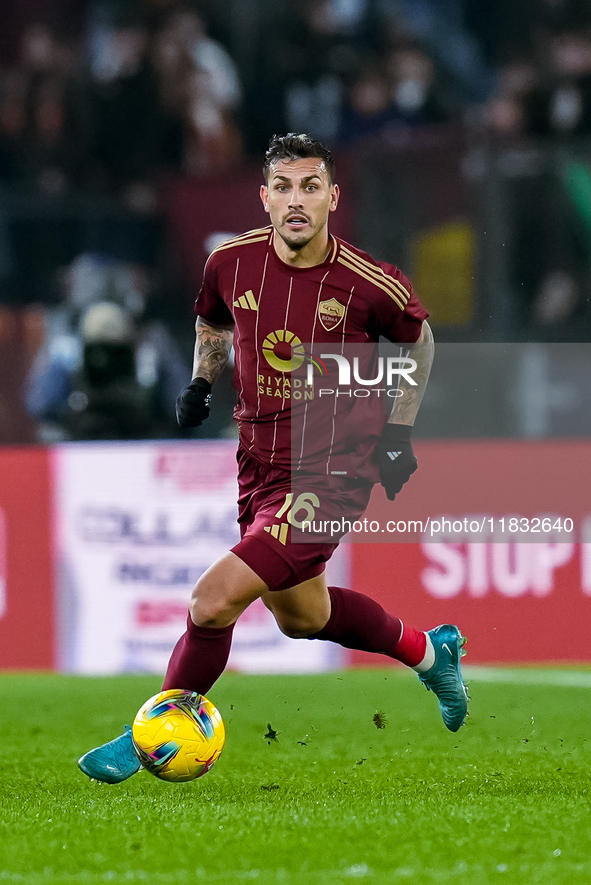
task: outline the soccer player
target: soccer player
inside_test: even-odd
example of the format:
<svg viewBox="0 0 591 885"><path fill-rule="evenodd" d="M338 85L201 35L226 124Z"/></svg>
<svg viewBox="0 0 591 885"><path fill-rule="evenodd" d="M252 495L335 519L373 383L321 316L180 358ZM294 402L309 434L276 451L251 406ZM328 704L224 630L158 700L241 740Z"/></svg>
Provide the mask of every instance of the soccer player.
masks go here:
<svg viewBox="0 0 591 885"><path fill-rule="evenodd" d="M323 539L295 544L291 535L298 522L294 503L290 414L298 403L293 371L301 362L302 342L325 346L378 342L380 336L397 343L422 345L413 354L417 364L413 387L407 384L386 422L383 416L376 436L363 423L355 422L355 457L351 456L351 441L333 430L329 445L316 445L316 467L298 479L298 488L313 487L305 508L312 518L316 506L325 513L345 501L349 518L356 519L365 511L373 485L380 480L391 501L418 466L411 443L412 426L427 382L433 355L433 338L425 313L406 277L396 267L379 261L329 233L328 220L340 200L332 154L322 144L303 134L272 138L265 159L261 199L272 224L231 239L212 251L196 303L196 338L193 380L177 399L177 418L182 427L198 427L209 415L212 387L235 348L238 399L235 415L240 431L238 458L240 542L210 567L197 582L190 601L187 629L172 652L163 686L207 693L226 667L235 623L243 611L259 596L273 614L281 631L291 637L334 641L346 647L385 654L415 669L424 685L436 694L445 726L455 733L465 721L468 699L459 664L464 640L457 626L443 625L423 633L388 613L374 600L351 589L326 586L325 565L338 543ZM124 734L84 755L78 763L87 775L113 784L132 776L139 768L128 726Z"/></svg>

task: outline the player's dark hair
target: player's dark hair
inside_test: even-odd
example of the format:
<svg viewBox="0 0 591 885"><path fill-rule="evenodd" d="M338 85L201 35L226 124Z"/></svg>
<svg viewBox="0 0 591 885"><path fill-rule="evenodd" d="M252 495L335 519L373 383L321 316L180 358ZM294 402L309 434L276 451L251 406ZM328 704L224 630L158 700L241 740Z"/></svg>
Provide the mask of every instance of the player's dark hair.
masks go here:
<svg viewBox="0 0 591 885"><path fill-rule="evenodd" d="M263 167L264 180L268 182L269 170L274 164L282 160L290 160L316 158L323 160L328 174L330 184L334 184L336 168L334 159L331 151L318 141L305 134L289 133L284 136L274 135L270 140Z"/></svg>

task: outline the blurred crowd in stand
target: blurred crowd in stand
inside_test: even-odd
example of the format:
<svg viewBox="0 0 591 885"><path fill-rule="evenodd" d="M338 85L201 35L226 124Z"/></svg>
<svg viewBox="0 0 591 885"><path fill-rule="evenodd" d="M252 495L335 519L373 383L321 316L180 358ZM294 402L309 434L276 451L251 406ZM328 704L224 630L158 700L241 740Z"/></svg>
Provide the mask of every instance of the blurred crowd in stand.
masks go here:
<svg viewBox="0 0 591 885"><path fill-rule="evenodd" d="M20 35L18 56L3 70L0 85L0 158L3 181L23 183L51 196L80 186L94 193L119 194L130 208L148 212L155 205L154 178L168 172L211 174L230 165L240 156L240 133L233 117L242 97L238 71L228 52L208 35L204 21L192 7L169 7L152 22L147 9L126 3L88 4L85 9L84 26L75 38L66 39L43 19L27 24Z"/></svg>
<svg viewBox="0 0 591 885"><path fill-rule="evenodd" d="M516 318L531 334L561 337L561 327L573 336L578 325L583 341L588 334L591 317L589 290L591 282L591 165L589 161L589 141L591 137L591 5L585 0L474 0L469 5L468 18L483 47L488 61L497 69L497 87L482 109L481 120L499 149L507 151L507 175L514 178L510 193L510 212L513 244L511 270L515 284Z"/></svg>
<svg viewBox="0 0 591 885"><path fill-rule="evenodd" d="M394 143L401 132L457 127L487 150L513 150L542 141L562 149L591 134L591 4L583 0L242 0L23 0L4 13L0 40L0 305L41 305L45 335L29 370L26 402L41 439L133 438L180 435L174 420L174 395L190 372L190 320L165 235L166 193L171 180L235 175L264 151L272 132L308 131L342 154L363 144ZM588 162L562 153L556 162L530 158L527 174L517 175L511 193L515 223L512 272L519 283L517 316L526 324L551 325L576 316L587 304L591 259L591 175ZM230 432L213 421L209 433Z"/></svg>
<svg viewBox="0 0 591 885"><path fill-rule="evenodd" d="M46 336L31 368L26 403L43 440L175 436L174 398L190 372L190 355L172 335L180 319L169 289L176 281L165 279L163 199L172 176L210 176L235 167L242 156L241 135L234 116L241 99L240 77L228 52L209 36L205 23L195 7L170 4L162 8L130 3L87 3L74 32L58 28L60 3L50 4L22 27L16 49L0 76L0 210L5 207L0 235L0 277L4 302L43 304ZM183 315L187 339L191 334L187 315Z"/></svg>

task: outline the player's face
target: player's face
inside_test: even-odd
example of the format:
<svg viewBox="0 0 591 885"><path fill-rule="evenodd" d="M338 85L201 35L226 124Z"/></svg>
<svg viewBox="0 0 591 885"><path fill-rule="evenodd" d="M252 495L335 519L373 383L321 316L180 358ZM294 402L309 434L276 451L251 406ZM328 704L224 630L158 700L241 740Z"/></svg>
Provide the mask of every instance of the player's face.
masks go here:
<svg viewBox="0 0 591 885"><path fill-rule="evenodd" d="M282 160L273 165L269 172L268 184L261 187L261 198L274 228L289 249L299 251L320 235L326 236L326 227L330 211L336 210L339 193L338 186L330 184L328 173L323 160L316 158Z"/></svg>

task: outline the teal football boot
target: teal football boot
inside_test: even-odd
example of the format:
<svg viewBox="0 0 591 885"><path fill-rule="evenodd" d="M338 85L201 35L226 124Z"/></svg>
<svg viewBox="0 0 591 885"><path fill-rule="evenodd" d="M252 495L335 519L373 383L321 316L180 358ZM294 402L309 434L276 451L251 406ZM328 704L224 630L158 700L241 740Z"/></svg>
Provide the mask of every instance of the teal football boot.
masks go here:
<svg viewBox="0 0 591 885"><path fill-rule="evenodd" d="M126 725L124 734L84 754L78 761L79 768L90 778L111 784L120 783L137 773L141 767L139 760L135 752L132 737L131 726Z"/></svg>
<svg viewBox="0 0 591 885"><path fill-rule="evenodd" d="M466 686L463 681L460 665L460 659L465 653L462 648L466 641L456 626L445 624L428 631L435 653L435 662L429 670L418 674L420 680L428 690L433 691L439 700L440 711L445 725L450 731L455 732L462 726L467 715L469 699Z"/></svg>

